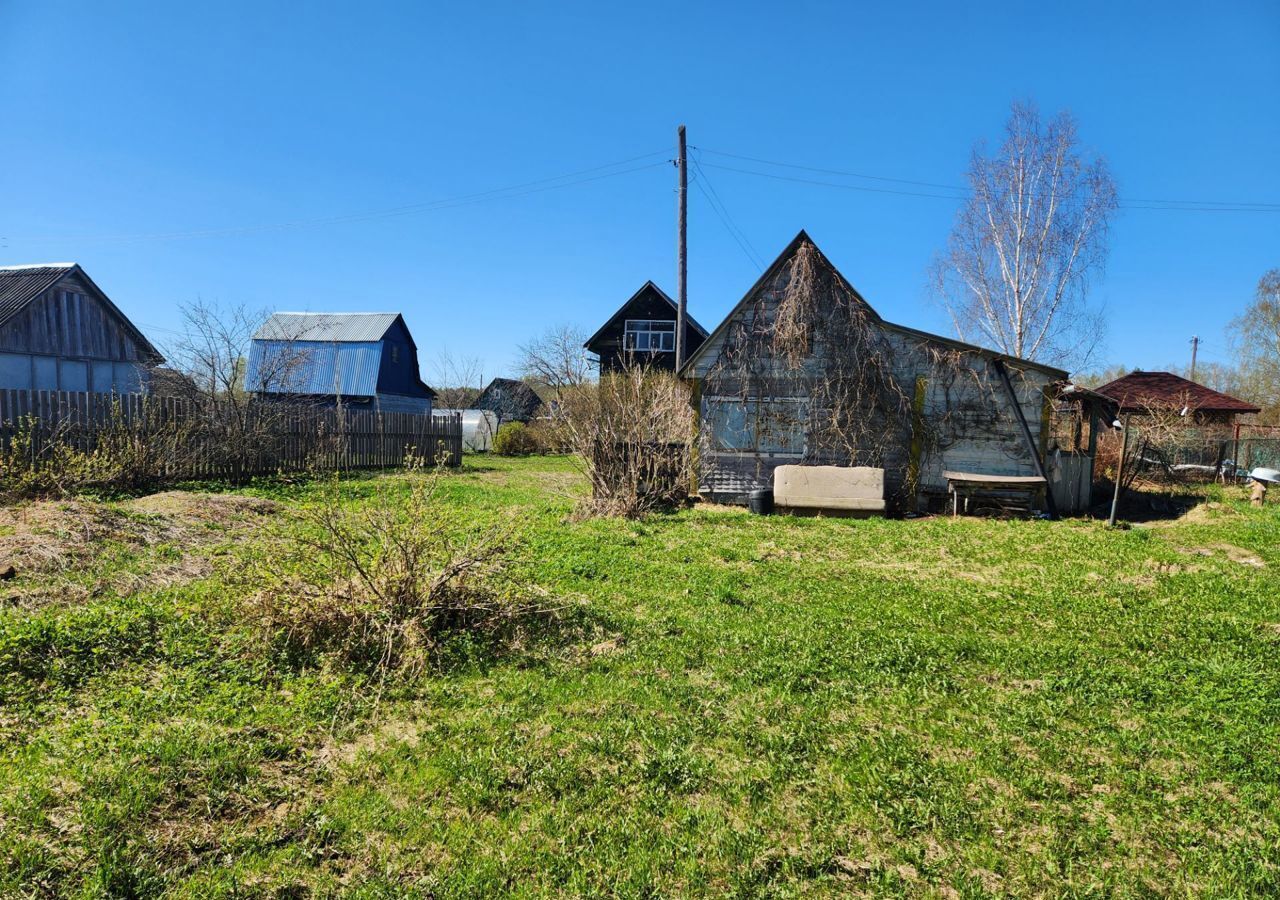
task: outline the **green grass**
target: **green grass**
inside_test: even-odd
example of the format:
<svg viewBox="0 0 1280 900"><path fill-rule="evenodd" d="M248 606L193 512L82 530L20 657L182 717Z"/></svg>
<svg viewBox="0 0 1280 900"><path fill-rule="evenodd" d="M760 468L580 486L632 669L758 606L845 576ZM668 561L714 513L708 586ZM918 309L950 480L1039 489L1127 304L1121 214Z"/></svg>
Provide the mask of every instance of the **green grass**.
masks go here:
<svg viewBox="0 0 1280 900"><path fill-rule="evenodd" d="M77 577L96 586L86 599L0 611L0 893L17 896L140 897L837 896L1276 896L1280 880L1280 506L1252 511L1233 494L1181 523L1111 531L1095 523L932 519L911 521L756 518L732 509L695 509L638 523L569 520L572 493L581 487L566 459L478 460L448 478L442 495L484 522L511 516L522 542L508 574L569 608L563 623L504 648L453 643L425 678L387 684L318 659L306 665L282 657L245 616L243 601L287 561L288 513L258 533L200 547L213 573L149 592L114 572L144 573L175 548L110 546ZM292 507L312 502L316 485L263 483L244 489ZM375 480L357 477L344 484L351 504L368 502Z"/></svg>

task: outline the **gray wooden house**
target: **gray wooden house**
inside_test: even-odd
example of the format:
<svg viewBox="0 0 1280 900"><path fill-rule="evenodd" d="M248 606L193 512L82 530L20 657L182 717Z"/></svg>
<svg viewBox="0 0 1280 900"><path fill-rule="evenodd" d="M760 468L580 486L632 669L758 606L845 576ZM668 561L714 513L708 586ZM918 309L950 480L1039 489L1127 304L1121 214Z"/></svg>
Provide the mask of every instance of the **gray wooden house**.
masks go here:
<svg viewBox="0 0 1280 900"><path fill-rule="evenodd" d="M0 267L0 389L112 393L143 393L148 387L150 369L164 361L161 354L75 262Z"/></svg>
<svg viewBox="0 0 1280 900"><path fill-rule="evenodd" d="M273 314L258 330L252 339L245 374L246 389L264 398L303 401L319 405L374 409L385 412L431 413L435 392L421 380L416 345L400 313L305 313L287 312Z"/></svg>
<svg viewBox="0 0 1280 900"><path fill-rule="evenodd" d="M694 382L699 414L698 490L703 496L723 502L742 502L749 491L772 486L773 469L782 464L867 465L885 469L885 494L891 511L903 512L943 502L947 470L1018 476L1037 475L1036 456L1044 457L1050 397L1065 371L883 320L802 230L688 360L680 374Z"/></svg>

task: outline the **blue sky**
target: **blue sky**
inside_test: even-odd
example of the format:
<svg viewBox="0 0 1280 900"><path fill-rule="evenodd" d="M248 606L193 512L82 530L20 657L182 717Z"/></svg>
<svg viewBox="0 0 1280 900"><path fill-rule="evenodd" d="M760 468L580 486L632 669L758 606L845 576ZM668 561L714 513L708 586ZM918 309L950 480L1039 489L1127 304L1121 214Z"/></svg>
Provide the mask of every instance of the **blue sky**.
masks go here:
<svg viewBox="0 0 1280 900"><path fill-rule="evenodd" d="M712 187L752 246L767 262L803 226L885 318L946 333L947 320L928 295L925 268L946 241L956 201L808 185L710 168L711 163L821 180L829 177L735 161L711 151L900 179L956 184L976 139L997 140L1012 99L1033 98L1045 112L1072 109L1087 147L1108 157L1123 197L1280 203L1280 3L1026 3L643 3L123 3L0 0L0 264L76 259L146 332L163 343L179 325L178 304L195 299L282 309L403 311L417 338L428 379L439 350L484 358L486 376L508 372L518 344L558 321L593 330L647 278L674 290L674 131L682 121L704 166L690 200L690 306L704 325L713 326L754 281L759 270L716 216L702 190ZM1191 334L1203 336L1202 359L1229 360L1223 326L1244 308L1262 271L1280 265L1280 213L1130 210L1116 219L1110 263L1093 296L1109 310L1108 360L1152 369L1187 359ZM518 185L625 160L626 164L516 192L374 216L356 216ZM847 184L915 190L902 184L830 177Z"/></svg>

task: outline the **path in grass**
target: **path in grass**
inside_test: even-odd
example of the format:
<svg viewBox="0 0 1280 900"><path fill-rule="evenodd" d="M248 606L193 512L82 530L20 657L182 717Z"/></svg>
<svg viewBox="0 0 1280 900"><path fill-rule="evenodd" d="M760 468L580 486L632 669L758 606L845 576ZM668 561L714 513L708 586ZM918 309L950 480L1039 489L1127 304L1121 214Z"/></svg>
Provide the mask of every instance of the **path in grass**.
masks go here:
<svg viewBox="0 0 1280 900"><path fill-rule="evenodd" d="M735 510L692 510L639 523L568 521L574 470L565 459L492 460L450 476L443 493L484 521L512 515L523 541L514 575L581 613L574 629L500 653L456 647L442 670L416 683L375 687L335 667L286 665L243 619L241 600L255 589L257 571L280 564L281 536L248 535L194 550L211 562L203 577L148 592L103 590L76 603L7 610L0 619L3 735L0 764L0 886L51 895L270 896L281 889L374 896L694 896L1218 894L1269 894L1280 890L1280 673L1280 506L1258 512L1231 500L1182 524L1111 532L1091 523L760 519ZM309 500L303 486L256 488L286 509ZM369 480L354 480L350 503L367 496Z"/></svg>

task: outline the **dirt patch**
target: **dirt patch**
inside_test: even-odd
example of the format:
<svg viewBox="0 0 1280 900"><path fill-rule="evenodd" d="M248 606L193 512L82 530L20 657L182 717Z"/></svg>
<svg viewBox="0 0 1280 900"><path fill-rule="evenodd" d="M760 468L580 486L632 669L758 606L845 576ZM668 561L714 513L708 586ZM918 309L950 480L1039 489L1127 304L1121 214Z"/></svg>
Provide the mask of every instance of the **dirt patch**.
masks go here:
<svg viewBox="0 0 1280 900"><path fill-rule="evenodd" d="M1198 556L1211 557L1222 555L1233 562L1255 568L1266 568L1266 563L1256 553L1232 544L1222 542L1199 547L1188 547L1180 548L1181 552Z"/></svg>
<svg viewBox="0 0 1280 900"><path fill-rule="evenodd" d="M114 545L135 550L163 546L176 547L179 555L160 560L143 574L118 573L94 589L77 584L29 586L16 582L8 603L28 606L37 596L43 600L73 599L102 588L130 592L158 588L206 576L211 570L209 562L188 552L224 539L230 533L251 530L280 508L273 501L230 494L205 494L169 491L121 503L106 503L87 500L41 501L0 508L0 571L12 565L21 582L35 576L73 574Z"/></svg>

